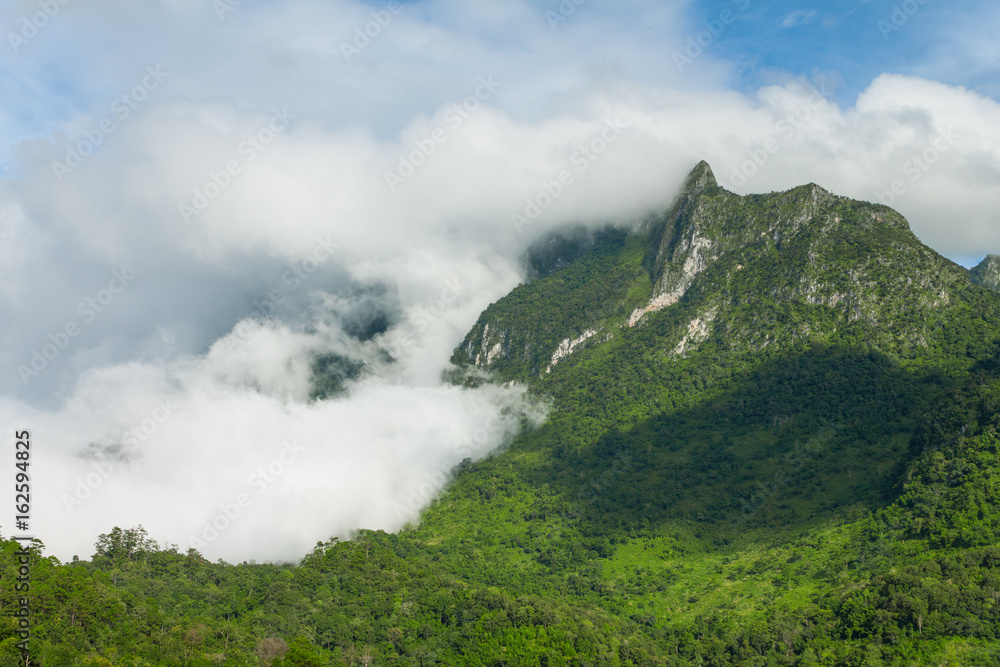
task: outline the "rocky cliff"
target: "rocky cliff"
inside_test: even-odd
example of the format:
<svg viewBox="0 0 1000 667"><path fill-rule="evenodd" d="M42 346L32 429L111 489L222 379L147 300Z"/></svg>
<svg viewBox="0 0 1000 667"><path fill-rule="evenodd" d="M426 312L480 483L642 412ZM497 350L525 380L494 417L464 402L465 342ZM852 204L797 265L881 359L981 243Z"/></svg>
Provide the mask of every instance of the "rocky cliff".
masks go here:
<svg viewBox="0 0 1000 667"><path fill-rule="evenodd" d="M454 362L496 371L503 380L521 380L549 374L569 357L645 327L655 327L672 355L687 356L708 340L730 351L755 351L774 345L859 342L902 359L914 356L919 350L944 344L939 335L943 319L962 316L972 284L968 272L921 243L900 214L885 206L838 196L813 183L782 192L741 196L719 187L709 165L703 161L693 169L671 207L630 231L610 229L595 233L586 244L575 237L572 261L548 263L558 269L522 286L486 310L455 354ZM998 275L995 264L977 272L983 282ZM665 310L674 314L657 318Z"/></svg>

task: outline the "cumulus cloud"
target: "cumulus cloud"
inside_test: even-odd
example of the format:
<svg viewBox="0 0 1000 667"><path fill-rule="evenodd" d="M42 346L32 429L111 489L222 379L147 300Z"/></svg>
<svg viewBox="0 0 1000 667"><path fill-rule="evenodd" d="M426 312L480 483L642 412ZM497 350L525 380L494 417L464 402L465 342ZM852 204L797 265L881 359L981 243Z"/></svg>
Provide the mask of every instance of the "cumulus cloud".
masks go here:
<svg viewBox="0 0 1000 667"><path fill-rule="evenodd" d="M0 56L20 74L0 83L10 108L0 118L9 171L0 186L0 308L3 335L0 415L13 428L31 428L38 443L38 527L56 555L86 554L98 532L140 522L156 537L184 546L243 492L253 501L202 551L229 559L295 558L316 541L360 527L398 528L430 500L453 465L502 445L523 415L540 413L516 389L463 390L440 383L451 353L483 308L522 280L519 258L536 236L569 224L627 223L669 204L685 174L700 158L711 162L720 180L739 193L782 189L812 181L842 195L893 202L930 246L951 256L1000 252L1000 108L976 92L916 77L882 75L848 108L837 106L819 84L793 78L747 93L726 88L730 65L714 57L711 46L683 69L672 58L699 29L686 23L687 3L583 3L572 12L542 3L405 2L395 14L377 3L335 2L243 3L220 18L207 3L70 3L18 52ZM331 401L310 400L316 355L332 355L361 372ZM258 496L259 470L278 460L281 470ZM24 99L47 109L29 121ZM15 3L13 19L30 12L33 3Z"/></svg>

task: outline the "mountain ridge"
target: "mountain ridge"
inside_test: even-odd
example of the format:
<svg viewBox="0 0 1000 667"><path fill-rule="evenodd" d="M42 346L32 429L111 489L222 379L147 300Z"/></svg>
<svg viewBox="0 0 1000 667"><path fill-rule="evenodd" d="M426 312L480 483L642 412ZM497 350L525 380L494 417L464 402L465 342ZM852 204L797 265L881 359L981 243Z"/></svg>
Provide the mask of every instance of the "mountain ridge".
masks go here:
<svg viewBox="0 0 1000 667"><path fill-rule="evenodd" d="M602 292L577 314L545 321L541 338L505 329L505 321L520 316L494 304L485 311L453 356L453 362L499 371L506 382L544 374L569 354L599 340L604 342L643 322L651 314L683 301L701 305L677 340L682 352L710 336L715 321L741 304L762 303L761 293L772 292L773 300L791 308L828 306L846 326L865 319L873 326L885 315L900 333L892 335L881 329L875 344L896 349L927 344L926 325L972 284L966 271L921 243L902 216L886 206L842 198L812 183L779 193L740 196L718 187L709 165L703 161L693 169L671 207L642 226L643 231L624 233L616 243L631 248L631 260L615 265L615 280L606 280ZM910 298L884 300L884 295L906 291ZM508 302L533 289L524 285L512 293ZM616 232L605 229L591 238L610 239ZM767 340L772 331L750 332L754 339ZM837 327L829 323L823 337L833 336ZM807 324L796 335L814 335ZM640 272L634 254L641 253ZM521 370L517 373L508 372L513 365Z"/></svg>

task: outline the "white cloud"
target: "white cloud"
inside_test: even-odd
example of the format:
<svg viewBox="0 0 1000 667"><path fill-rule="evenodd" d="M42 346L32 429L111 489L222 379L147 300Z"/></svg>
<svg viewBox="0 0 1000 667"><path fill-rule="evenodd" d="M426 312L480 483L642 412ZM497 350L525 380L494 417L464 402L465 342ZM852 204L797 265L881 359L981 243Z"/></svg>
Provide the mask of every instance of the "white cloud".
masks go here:
<svg viewBox="0 0 1000 667"><path fill-rule="evenodd" d="M808 24L812 22L819 10L797 10L790 13L782 20L780 24L782 28L789 28Z"/></svg>
<svg viewBox="0 0 1000 667"><path fill-rule="evenodd" d="M34 533L42 537L49 551L66 559L73 554L89 556L97 531L142 523L156 538L233 561L248 559L297 559L316 541L349 534L358 527L394 530L417 518L419 511L440 491L454 465L466 457L480 458L503 443L516 426L518 413L530 407L515 390L404 386L373 378L359 382L349 400L306 403L285 397L282 387L267 387L271 369L262 367L261 390L246 389L233 374L216 380L218 358L204 362L190 361L167 366L132 364L87 373L59 413L37 412L5 399L0 405L4 423L32 424ZM289 346L273 339L270 352L282 357ZM248 374L238 353L223 361ZM256 365L266 358L258 344L252 346Z"/></svg>

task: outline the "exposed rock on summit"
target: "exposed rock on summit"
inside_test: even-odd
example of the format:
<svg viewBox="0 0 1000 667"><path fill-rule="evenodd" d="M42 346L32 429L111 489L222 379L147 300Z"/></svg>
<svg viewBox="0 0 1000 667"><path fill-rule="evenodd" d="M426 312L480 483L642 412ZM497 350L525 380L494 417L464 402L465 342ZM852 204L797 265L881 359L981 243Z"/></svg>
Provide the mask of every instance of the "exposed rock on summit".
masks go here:
<svg viewBox="0 0 1000 667"><path fill-rule="evenodd" d="M670 208L629 231L612 227L581 238L579 229L564 242L551 240L544 247L535 278L483 312L452 360L496 372L501 380L525 380L531 377L556 377L572 361L609 346L624 345L643 328L653 326L673 358L688 358L706 344L731 351L831 342L847 337L893 354L912 355L931 344L938 322L967 298L971 274L921 243L902 216L887 206L836 196L813 182L787 191L741 196L719 186L709 165L702 161L692 170ZM1000 258L993 256L972 272L972 279L997 289L1000 282Z"/></svg>

